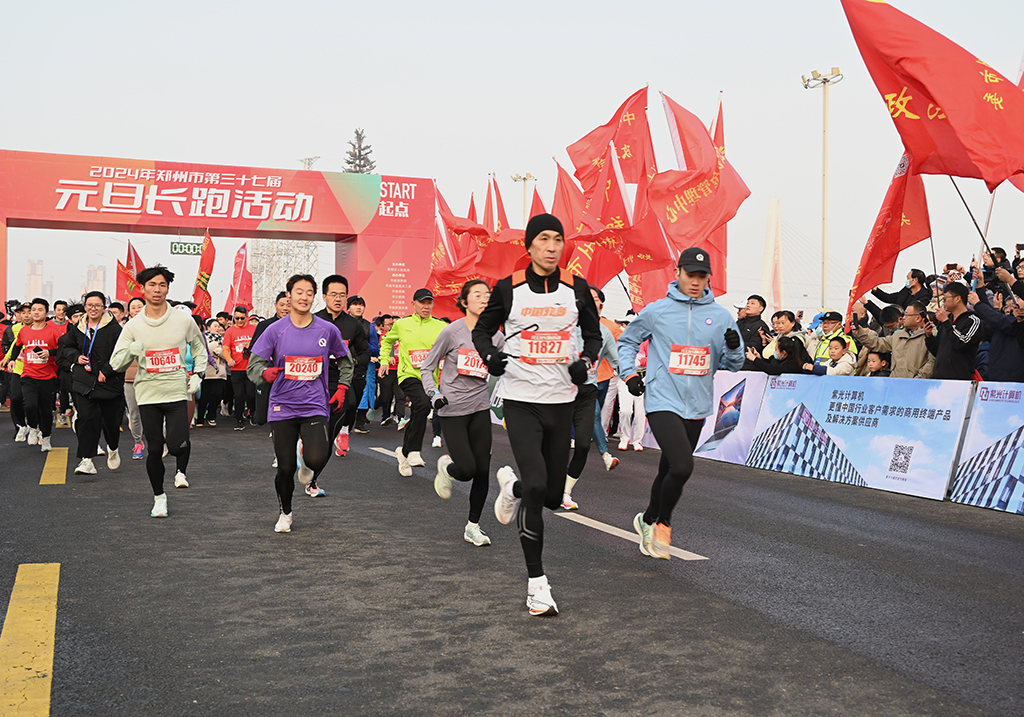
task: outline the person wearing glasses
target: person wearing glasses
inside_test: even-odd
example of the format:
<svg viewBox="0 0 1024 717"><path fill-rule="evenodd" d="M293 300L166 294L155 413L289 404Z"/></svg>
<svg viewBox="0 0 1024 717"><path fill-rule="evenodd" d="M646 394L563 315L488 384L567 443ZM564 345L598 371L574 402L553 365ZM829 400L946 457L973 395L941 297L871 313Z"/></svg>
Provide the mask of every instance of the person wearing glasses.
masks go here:
<svg viewBox="0 0 1024 717"><path fill-rule="evenodd" d="M852 334L867 350L891 353L892 359L890 376L896 378L931 378L935 359L929 351L925 342L926 306L920 302L914 302L908 305L903 315L903 327L895 330L888 336L882 336L867 327L866 323L854 313Z"/></svg>
<svg viewBox="0 0 1024 717"><path fill-rule="evenodd" d="M244 430L247 417L253 422L255 414L255 386L246 375L249 357L249 349L256 326L248 323L248 310L244 305L235 306L232 318L233 323L225 332L223 338L223 352L225 361L229 367L234 398L234 411L236 422L235 431Z"/></svg>

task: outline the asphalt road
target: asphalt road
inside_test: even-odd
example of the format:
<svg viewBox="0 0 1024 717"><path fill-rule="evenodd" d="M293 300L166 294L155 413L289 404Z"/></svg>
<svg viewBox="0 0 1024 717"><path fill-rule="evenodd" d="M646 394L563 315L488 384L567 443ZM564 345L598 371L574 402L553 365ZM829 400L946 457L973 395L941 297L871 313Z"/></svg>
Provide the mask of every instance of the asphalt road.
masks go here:
<svg viewBox="0 0 1024 717"><path fill-rule="evenodd" d="M489 503L482 522L494 545L478 549L462 541L469 491L459 483L449 502L434 495L430 467L402 479L395 460L371 449L401 443L393 427L354 437L348 457L332 459L321 481L329 496L314 500L297 493L293 533L277 534L271 446L264 428L235 433L228 425L194 430L189 490L169 489L169 519L150 519L152 498L142 461L125 460L119 471L74 477L74 435L56 428L53 445L71 447L66 485L39 486L45 455L14 442L4 414L0 460L0 607L7 605L19 563L61 563L52 690L52 715L502 714L821 715L1024 715L1024 517L698 460L674 521L673 543L708 560L653 560L619 537L546 513L545 565L562 614L553 618L532 618L525 609L526 575L515 529L497 524ZM574 494L582 515L629 531L633 515L644 506L659 453L623 454L623 466L607 474L595 452ZM512 460L506 435L496 428L492 470ZM426 448L430 465L442 451Z"/></svg>

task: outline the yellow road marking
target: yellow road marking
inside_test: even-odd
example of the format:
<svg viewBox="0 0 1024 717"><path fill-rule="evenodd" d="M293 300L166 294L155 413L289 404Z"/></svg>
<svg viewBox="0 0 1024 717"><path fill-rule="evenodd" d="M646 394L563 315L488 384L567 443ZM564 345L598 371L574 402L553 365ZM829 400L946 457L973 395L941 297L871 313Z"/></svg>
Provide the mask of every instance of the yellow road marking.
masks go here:
<svg viewBox="0 0 1024 717"><path fill-rule="evenodd" d="M68 447L55 447L48 453L40 481L40 485L62 485L66 483L66 475L68 459Z"/></svg>
<svg viewBox="0 0 1024 717"><path fill-rule="evenodd" d="M23 564L19 567L0 637L0 713L22 717L49 716L50 708L57 598L60 564Z"/></svg>

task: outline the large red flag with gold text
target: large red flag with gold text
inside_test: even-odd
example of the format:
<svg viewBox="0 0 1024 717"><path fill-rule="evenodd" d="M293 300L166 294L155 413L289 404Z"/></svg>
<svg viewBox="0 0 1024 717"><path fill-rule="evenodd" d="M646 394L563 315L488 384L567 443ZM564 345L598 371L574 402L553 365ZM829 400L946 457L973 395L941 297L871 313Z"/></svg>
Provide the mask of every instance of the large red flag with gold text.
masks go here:
<svg viewBox="0 0 1024 717"><path fill-rule="evenodd" d="M585 201L583 193L570 176L556 160L556 165L558 172L551 213L561 221L567 239L582 231L581 219L585 206Z"/></svg>
<svg viewBox="0 0 1024 717"><path fill-rule="evenodd" d="M192 312L205 320L212 317L212 303L208 288L215 260L215 249L207 229L202 245L199 265L193 297L196 309Z"/></svg>
<svg viewBox="0 0 1024 717"><path fill-rule="evenodd" d="M886 3L869 0L841 0L859 50L905 146L913 158L912 172L982 178L991 190L1015 173L1024 172L1024 95L1012 82L968 51L937 32Z"/></svg>
<svg viewBox="0 0 1024 717"><path fill-rule="evenodd" d="M847 317L854 302L869 290L892 281L898 255L903 250L929 237L931 233L924 184L921 176L912 172L912 158L904 153L899 162L857 268L850 294Z"/></svg>
<svg viewBox="0 0 1024 717"><path fill-rule="evenodd" d="M143 289L138 284L136 278L145 267L138 253L129 240L125 264L118 263L118 271L116 285L116 300L126 302L135 297L143 298Z"/></svg>
<svg viewBox="0 0 1024 717"><path fill-rule="evenodd" d="M646 111L647 101L647 86L629 97L618 109L609 122L596 128L579 140L565 148L576 170L575 175L579 180L585 194L590 194L595 186L604 163L609 143L613 144L621 165L623 177L627 183L637 183L642 175L651 173L649 165L654 157Z"/></svg>
<svg viewBox="0 0 1024 717"><path fill-rule="evenodd" d="M677 249L681 251L692 246L703 245L713 231L724 224L733 217L744 200L750 195L750 191L725 157L717 151L707 130L698 118L662 94L677 158L682 169L659 172L650 182L646 193L652 209Z"/></svg>
<svg viewBox="0 0 1024 717"><path fill-rule="evenodd" d="M728 291L727 270L728 245L727 238L727 224L723 224L709 235L706 244L711 264L713 279L713 287L716 295L722 295ZM718 114L714 128L713 139L714 147L721 157L725 157L724 115L722 102L720 101Z"/></svg>

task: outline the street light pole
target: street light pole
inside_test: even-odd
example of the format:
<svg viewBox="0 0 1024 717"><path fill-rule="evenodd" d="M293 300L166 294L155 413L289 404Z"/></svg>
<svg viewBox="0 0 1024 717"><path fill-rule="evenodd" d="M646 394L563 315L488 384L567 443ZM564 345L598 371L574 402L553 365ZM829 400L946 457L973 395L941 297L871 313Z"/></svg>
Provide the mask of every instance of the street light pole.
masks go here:
<svg viewBox="0 0 1024 717"><path fill-rule="evenodd" d="M524 198L523 201L523 227L525 228L528 221L528 187L531 180L535 181L536 179L531 173L527 173L524 177L517 173L511 177L513 181L523 183Z"/></svg>
<svg viewBox="0 0 1024 717"><path fill-rule="evenodd" d="M824 75L815 70L811 72L811 77L802 76L802 82L805 89L823 88L823 144L822 175L822 254L821 305L823 309L828 307L827 288L828 254L828 168L829 124L829 86L842 80L843 76L838 67L833 67L830 74Z"/></svg>

